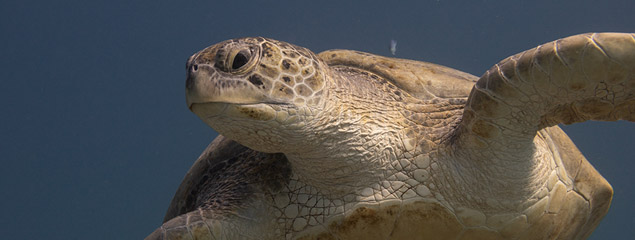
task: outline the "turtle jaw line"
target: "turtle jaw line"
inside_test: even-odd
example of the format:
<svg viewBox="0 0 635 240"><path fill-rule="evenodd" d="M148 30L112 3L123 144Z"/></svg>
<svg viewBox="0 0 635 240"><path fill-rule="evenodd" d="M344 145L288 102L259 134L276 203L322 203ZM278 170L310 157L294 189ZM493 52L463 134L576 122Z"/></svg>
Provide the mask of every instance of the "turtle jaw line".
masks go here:
<svg viewBox="0 0 635 240"><path fill-rule="evenodd" d="M292 104L279 102L238 102L240 103L221 101L212 101L208 102L197 102L190 104L189 109L208 125L218 131L217 127L222 127L213 122L223 119L233 121L250 122L254 123L261 122L267 122L274 119L279 111L287 111L284 109L293 109L296 107Z"/></svg>
<svg viewBox="0 0 635 240"><path fill-rule="evenodd" d="M305 116L292 115L288 112L298 108L294 104L281 102L232 103L221 101L223 102L204 102L192 103L190 106L191 110L207 125L220 134L243 145L258 151L270 153L281 152L282 147L280 144L285 142L289 135L294 135L297 128L284 128L300 121L296 120ZM270 135L270 137L263 137L261 133L275 133L278 132L286 132L279 136L277 135Z"/></svg>
<svg viewBox="0 0 635 240"><path fill-rule="evenodd" d="M293 104L281 102L273 101L250 102L240 103L242 102L238 102L216 101L209 101L205 102L201 101L203 102L192 102L188 103L188 109L190 109L190 111L194 111L193 110L194 105L200 105L198 106L214 104L215 105L223 105L227 106L231 105L248 107L252 106L256 106L262 104L270 105L283 106L293 106Z"/></svg>

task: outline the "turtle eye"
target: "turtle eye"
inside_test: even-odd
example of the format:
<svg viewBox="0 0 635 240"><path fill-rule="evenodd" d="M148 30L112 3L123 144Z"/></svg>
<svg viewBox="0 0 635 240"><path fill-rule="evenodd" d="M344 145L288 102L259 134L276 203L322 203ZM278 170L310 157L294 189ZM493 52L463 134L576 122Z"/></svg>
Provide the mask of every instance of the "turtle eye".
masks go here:
<svg viewBox="0 0 635 240"><path fill-rule="evenodd" d="M249 70L251 66L255 64L254 56L254 52L253 48L249 47L245 48L235 49L231 50L227 56L227 59L225 63L225 68L231 73L242 74Z"/></svg>
<svg viewBox="0 0 635 240"><path fill-rule="evenodd" d="M216 50L214 66L223 72L234 74L245 74L255 66L259 58L259 48L253 44L242 42L231 41L222 45Z"/></svg>
<svg viewBox="0 0 635 240"><path fill-rule="evenodd" d="M247 64L251 56L251 54L249 50L248 50L245 49L238 52L232 57L233 59L231 62L231 70L234 71L235 71Z"/></svg>

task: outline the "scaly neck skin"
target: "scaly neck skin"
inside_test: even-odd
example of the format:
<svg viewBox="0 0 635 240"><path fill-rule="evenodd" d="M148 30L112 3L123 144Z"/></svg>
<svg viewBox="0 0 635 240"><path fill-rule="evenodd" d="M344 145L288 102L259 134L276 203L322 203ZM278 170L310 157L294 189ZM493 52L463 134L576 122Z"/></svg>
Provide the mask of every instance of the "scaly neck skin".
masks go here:
<svg viewBox="0 0 635 240"><path fill-rule="evenodd" d="M391 100L378 91L362 91L378 86L364 86L370 83L358 83L352 82L345 77L334 79L335 83L324 97L324 104L314 111L316 115L307 121L304 138L300 144L284 152L291 163L293 171L302 182L320 189L323 193L331 195L339 195L350 192L380 181L388 172L393 171L390 165L390 159L396 158L399 135L404 126L400 125L398 107L401 103Z"/></svg>
<svg viewBox="0 0 635 240"><path fill-rule="evenodd" d="M289 160L296 176L305 184L316 187L322 192L329 195L339 195L352 192L363 187L368 187L368 183L377 183L389 171L387 158L394 157L392 152L380 151L396 137L378 126L361 126L357 124L341 124L327 126L312 138L303 143L307 146L314 146L305 150L285 154ZM361 138L370 139L365 141Z"/></svg>

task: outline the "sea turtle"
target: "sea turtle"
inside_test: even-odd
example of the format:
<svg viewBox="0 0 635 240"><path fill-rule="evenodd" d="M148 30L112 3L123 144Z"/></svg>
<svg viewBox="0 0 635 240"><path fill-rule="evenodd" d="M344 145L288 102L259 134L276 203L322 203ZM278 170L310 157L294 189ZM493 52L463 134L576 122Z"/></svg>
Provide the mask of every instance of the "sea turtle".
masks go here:
<svg viewBox="0 0 635 240"><path fill-rule="evenodd" d="M349 50L331 50L316 54L302 47L262 37L234 39L208 47L190 57L187 63L186 95L188 107L206 123L221 134L207 148L186 175L169 208L162 225L146 239L580 239L589 236L608 210L612 196L612 187L587 161L557 124L569 124L589 120L635 120L635 33L596 33L572 36L542 45L504 59L479 78L450 68L424 62L390 58Z"/></svg>

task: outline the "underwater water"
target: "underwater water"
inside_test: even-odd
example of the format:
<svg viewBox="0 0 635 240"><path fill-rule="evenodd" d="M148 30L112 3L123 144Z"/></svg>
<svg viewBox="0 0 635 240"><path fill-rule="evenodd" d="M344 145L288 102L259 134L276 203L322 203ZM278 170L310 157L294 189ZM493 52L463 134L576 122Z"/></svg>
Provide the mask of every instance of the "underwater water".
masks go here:
<svg viewBox="0 0 635 240"><path fill-rule="evenodd" d="M479 76L501 59L543 43L578 33L608 31L635 32L635 2L631 0L498 1L488 0L465 1L433 0L389 4L385 1L312 1L145 1L27 1L5 0L0 3L0 160L0 233L4 239L141 239L160 225L171 198L190 166L216 134L186 108L184 94L185 62L191 54L209 45L228 39L249 36L264 36L306 47L316 52L334 48L351 49L391 56L390 40L397 41L396 57L426 61L448 66ZM635 180L635 123L619 122L602 123L588 122L563 127L589 160L614 187L615 194L611 209L590 239L624 239L635 236L635 188L631 185Z"/></svg>

